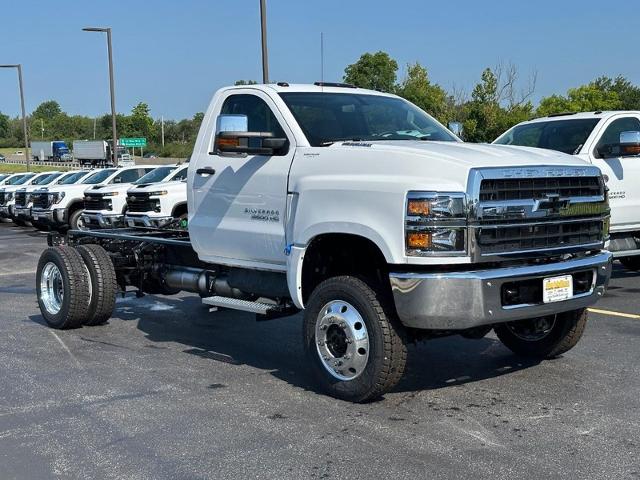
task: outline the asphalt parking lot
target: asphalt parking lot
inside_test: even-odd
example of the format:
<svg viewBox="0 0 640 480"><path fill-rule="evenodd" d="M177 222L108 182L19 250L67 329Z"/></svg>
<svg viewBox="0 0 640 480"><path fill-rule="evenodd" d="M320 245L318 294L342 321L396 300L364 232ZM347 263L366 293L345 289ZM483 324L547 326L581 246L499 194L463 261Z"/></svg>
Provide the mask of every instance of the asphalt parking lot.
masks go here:
<svg viewBox="0 0 640 480"><path fill-rule="evenodd" d="M409 373L396 390L379 402L363 405L344 403L316 393L301 351L300 316L260 323L250 314L228 312L208 313L196 296L119 298L113 319L105 326L57 332L44 326L35 298L35 267L47 240L43 233L0 223L0 480L49 478L162 479L334 478L341 479L410 478L505 479L509 478L640 479L640 314L640 274L626 272L618 265L608 295L599 303L581 343L573 351L553 361L531 363L515 357L491 335L481 340L447 338L420 344L410 350Z"/></svg>

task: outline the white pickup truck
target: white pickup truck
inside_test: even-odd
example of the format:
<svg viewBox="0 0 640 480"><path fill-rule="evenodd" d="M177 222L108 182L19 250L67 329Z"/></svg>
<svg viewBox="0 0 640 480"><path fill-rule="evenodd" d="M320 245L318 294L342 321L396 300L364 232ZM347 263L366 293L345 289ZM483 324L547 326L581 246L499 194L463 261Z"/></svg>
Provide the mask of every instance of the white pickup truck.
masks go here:
<svg viewBox="0 0 640 480"><path fill-rule="evenodd" d="M0 190L0 218L9 219L18 224L22 224L22 222L16 218L16 198L18 190L28 187L32 185L37 185L46 181L53 174L59 174L59 172L51 171L36 174L34 173L28 173L21 177L14 183L3 186ZM19 197L22 197L20 193Z"/></svg>
<svg viewBox="0 0 640 480"><path fill-rule="evenodd" d="M495 140L493 144L506 145L518 145L556 150L573 155L600 168L606 183L611 211L611 240L607 247L624 266L632 270L640 270L640 111L610 111L602 112L570 113L553 115L518 124Z"/></svg>
<svg viewBox="0 0 640 480"><path fill-rule="evenodd" d="M132 227L161 227L180 220L186 223L187 217L187 190L186 185L188 164L159 167L138 180L127 192L127 212L125 216L125 225Z"/></svg>
<svg viewBox="0 0 640 480"><path fill-rule="evenodd" d="M37 267L37 297L44 320L54 329L103 324L111 317L117 292L132 286L145 293L195 292L213 309L234 309L255 313L265 320L304 311L301 339L320 386L330 395L360 403L380 396L397 384L405 369L408 342L457 334L479 339L492 330L514 353L541 359L555 357L574 347L586 326L588 308L603 295L611 273L612 255L604 249L609 217L604 181L598 168L571 156L539 149L465 144L419 108L396 96L337 84L295 85L284 84L225 87L214 95L199 132L188 171L188 229L127 229L72 231L65 237L51 235ZM558 202L569 195L571 204Z"/></svg>
<svg viewBox="0 0 640 480"><path fill-rule="evenodd" d="M108 185L96 185L86 190L84 200L84 209L81 218L81 227L86 228L116 228L124 225L124 218L127 207L127 190L138 180L158 167L138 165L133 167L125 167Z"/></svg>
<svg viewBox="0 0 640 480"><path fill-rule="evenodd" d="M123 168L108 168L94 170L78 183L50 187L46 193L34 198L34 206L32 214L37 221L55 231L66 232L69 228L78 229L83 227L82 216L84 207L85 193L88 189L98 188L115 183L121 183L132 175L129 170L137 170L132 174L137 178L139 174L136 167L125 167Z"/></svg>

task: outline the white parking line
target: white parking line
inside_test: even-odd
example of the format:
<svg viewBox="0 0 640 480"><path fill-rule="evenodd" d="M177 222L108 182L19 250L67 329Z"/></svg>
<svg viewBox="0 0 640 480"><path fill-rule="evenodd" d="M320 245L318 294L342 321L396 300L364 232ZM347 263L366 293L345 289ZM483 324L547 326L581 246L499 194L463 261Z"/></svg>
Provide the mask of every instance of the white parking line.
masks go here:
<svg viewBox="0 0 640 480"><path fill-rule="evenodd" d="M604 315L615 316L626 318L636 319L640 319L640 315L613 311L593 308L589 308L588 311L592 313L600 314Z"/></svg>

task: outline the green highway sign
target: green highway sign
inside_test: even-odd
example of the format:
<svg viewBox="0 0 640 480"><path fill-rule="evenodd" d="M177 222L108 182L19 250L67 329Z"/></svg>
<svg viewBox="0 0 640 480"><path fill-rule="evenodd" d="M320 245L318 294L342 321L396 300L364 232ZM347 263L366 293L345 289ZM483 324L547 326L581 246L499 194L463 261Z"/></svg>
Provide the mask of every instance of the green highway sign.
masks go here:
<svg viewBox="0 0 640 480"><path fill-rule="evenodd" d="M120 138L119 142L121 146L130 147L146 147L147 143L147 139L143 137L135 137L133 138Z"/></svg>

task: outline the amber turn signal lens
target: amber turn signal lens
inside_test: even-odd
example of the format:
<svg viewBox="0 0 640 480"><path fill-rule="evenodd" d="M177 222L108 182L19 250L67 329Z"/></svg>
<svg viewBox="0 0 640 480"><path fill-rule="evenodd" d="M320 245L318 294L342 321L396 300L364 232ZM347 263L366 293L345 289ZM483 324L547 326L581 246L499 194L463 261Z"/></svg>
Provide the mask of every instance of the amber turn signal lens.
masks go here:
<svg viewBox="0 0 640 480"><path fill-rule="evenodd" d="M238 138L229 138L219 137L217 141L218 141L218 146L221 147L236 147L240 144Z"/></svg>
<svg viewBox="0 0 640 480"><path fill-rule="evenodd" d="M413 216L428 216L430 212L430 204L428 200L420 199L421 200L415 199L417 200L409 200L407 209L408 211L408 215Z"/></svg>
<svg viewBox="0 0 640 480"><path fill-rule="evenodd" d="M432 244L432 238L430 233L421 233L411 232L407 234L407 244L408 248L419 249L430 248Z"/></svg>
<svg viewBox="0 0 640 480"><path fill-rule="evenodd" d="M624 154L633 155L639 155L640 153L640 145L626 145L622 147L622 149Z"/></svg>

